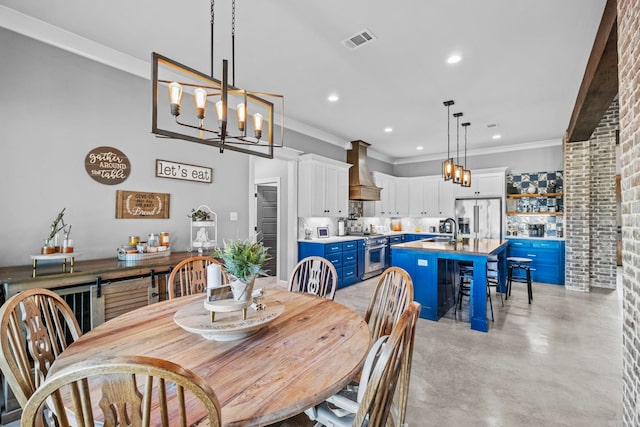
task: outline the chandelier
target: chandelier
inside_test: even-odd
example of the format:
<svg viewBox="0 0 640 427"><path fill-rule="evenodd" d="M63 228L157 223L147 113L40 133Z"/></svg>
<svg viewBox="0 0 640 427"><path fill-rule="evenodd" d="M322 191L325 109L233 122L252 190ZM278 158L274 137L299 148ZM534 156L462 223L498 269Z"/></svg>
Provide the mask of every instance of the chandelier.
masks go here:
<svg viewBox="0 0 640 427"><path fill-rule="evenodd" d="M228 60L223 60L220 81L214 77L214 4L215 0L211 0L210 22L211 40L211 74L207 75L157 53L152 52L152 132L158 136L185 140L212 146L219 147L221 154L226 149L273 159L273 147L282 147L284 140L284 97L280 95L246 90L235 86L235 0L232 1L232 30L231 34L232 70L231 83L229 85ZM280 144L274 144L274 105L280 108ZM184 93L189 93L193 99L193 103L182 102ZM161 88L168 91L168 96L160 96ZM229 113L234 108L235 114Z"/></svg>

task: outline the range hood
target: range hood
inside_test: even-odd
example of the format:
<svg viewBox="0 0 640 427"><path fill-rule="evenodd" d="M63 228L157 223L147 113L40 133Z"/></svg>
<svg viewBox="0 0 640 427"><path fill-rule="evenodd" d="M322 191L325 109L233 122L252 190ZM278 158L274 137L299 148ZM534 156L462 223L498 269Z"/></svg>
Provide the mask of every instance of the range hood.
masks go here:
<svg viewBox="0 0 640 427"><path fill-rule="evenodd" d="M347 151L347 162L353 166L349 169L349 199L363 201L379 201L381 188L376 186L373 181L371 173L368 168L367 157L367 148L370 144L360 140L351 141L352 148Z"/></svg>

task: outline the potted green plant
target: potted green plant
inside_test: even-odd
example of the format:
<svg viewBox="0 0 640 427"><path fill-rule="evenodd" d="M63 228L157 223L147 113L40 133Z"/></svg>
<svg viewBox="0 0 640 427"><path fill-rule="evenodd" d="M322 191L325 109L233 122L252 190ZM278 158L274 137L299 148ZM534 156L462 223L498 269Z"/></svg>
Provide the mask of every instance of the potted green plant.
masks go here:
<svg viewBox="0 0 640 427"><path fill-rule="evenodd" d="M213 256L222 260L226 271L231 277L231 290L236 301L246 301L251 302L251 296L255 279L258 276L267 274L262 267L270 258L267 248L260 242L253 242L249 240L238 239L234 241L225 242L223 249L217 248Z"/></svg>

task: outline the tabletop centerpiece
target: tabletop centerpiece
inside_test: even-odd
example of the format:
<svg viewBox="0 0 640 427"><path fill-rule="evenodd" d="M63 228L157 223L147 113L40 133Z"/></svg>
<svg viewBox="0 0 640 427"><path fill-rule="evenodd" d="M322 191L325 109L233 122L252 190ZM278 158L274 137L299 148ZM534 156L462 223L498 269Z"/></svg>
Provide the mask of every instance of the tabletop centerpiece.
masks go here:
<svg viewBox="0 0 640 427"><path fill-rule="evenodd" d="M262 266L270 259L268 253L268 249L260 242L255 242L239 239L231 242L225 242L224 248L218 248L214 253L214 257L221 259L224 265L226 273L230 276L230 284L234 300L241 302L246 302L249 306L252 301L252 293L256 277L267 275Z"/></svg>

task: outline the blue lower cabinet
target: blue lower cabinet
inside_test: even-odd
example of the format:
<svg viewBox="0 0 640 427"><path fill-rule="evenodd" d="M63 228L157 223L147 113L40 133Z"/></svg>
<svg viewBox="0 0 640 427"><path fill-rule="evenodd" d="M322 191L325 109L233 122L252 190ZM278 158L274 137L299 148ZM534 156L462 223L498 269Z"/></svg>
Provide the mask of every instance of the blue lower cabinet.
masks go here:
<svg viewBox="0 0 640 427"><path fill-rule="evenodd" d="M362 239L344 242L323 243L317 242L298 242L298 259L301 260L309 256L318 256L323 257L330 261L336 269L338 280L338 289L360 281L364 272L364 242Z"/></svg>
<svg viewBox="0 0 640 427"><path fill-rule="evenodd" d="M565 262L564 245L564 241L556 240L509 239L508 254L509 257L522 257L531 259L530 267L532 280L536 282L564 285L564 268Z"/></svg>
<svg viewBox="0 0 640 427"><path fill-rule="evenodd" d="M392 254L392 265L405 269L412 279L414 287L414 300L419 302L422 306L419 317L435 321L441 316L439 308L442 304L439 303L438 280L438 269L433 267L438 264L437 257L426 252L418 255L414 252L402 250L391 250Z"/></svg>

